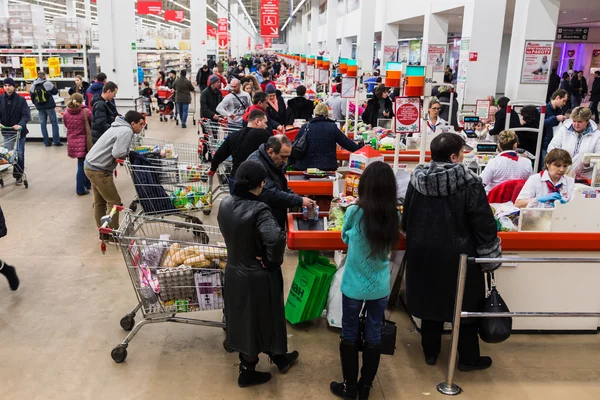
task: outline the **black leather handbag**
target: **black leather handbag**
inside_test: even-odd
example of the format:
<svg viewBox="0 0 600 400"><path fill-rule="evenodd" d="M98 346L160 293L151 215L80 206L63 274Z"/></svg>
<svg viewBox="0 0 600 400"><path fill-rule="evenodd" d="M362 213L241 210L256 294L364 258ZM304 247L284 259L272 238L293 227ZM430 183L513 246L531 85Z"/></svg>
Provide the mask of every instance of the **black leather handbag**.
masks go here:
<svg viewBox="0 0 600 400"><path fill-rule="evenodd" d="M307 138L309 132L310 122L306 124L306 128L304 134L295 140L292 145L292 150L291 157L295 160L302 160L306 156L308 147Z"/></svg>
<svg viewBox="0 0 600 400"><path fill-rule="evenodd" d="M508 317L482 317L480 322L479 333L481 339L487 343L500 343L506 340L510 337L512 329L512 318ZM496 288L495 280L493 272L485 272L486 288L486 297L482 304L481 311L487 313L509 312L509 309Z"/></svg>
<svg viewBox="0 0 600 400"><path fill-rule="evenodd" d="M397 327L395 322L386 320L384 315L382 320L381 335L381 346L380 344L381 354L390 355L394 355L396 346L396 341ZM366 307L363 307L359 319L359 351L362 351L364 346L364 340L366 325Z"/></svg>

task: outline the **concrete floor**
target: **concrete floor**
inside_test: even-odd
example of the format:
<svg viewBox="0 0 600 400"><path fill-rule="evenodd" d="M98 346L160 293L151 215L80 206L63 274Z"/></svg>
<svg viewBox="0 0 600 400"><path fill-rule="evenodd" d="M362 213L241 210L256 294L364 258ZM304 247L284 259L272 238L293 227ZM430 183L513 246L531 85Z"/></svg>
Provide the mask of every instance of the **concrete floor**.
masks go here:
<svg viewBox="0 0 600 400"><path fill-rule="evenodd" d="M126 363L115 364L110 356L110 350L126 336L118 321L134 306L135 296L120 253L113 247L101 254L92 215L92 196L78 197L75 193L76 161L68 158L65 147L44 148L40 142L27 143L26 162L30 188L10 186L0 190L0 203L6 216L9 235L0 241L0 256L17 267L22 284L17 292L11 292L0 277L0 399L12 400L121 399L330 399L329 381L342 378L337 349L339 331L329 329L324 319L288 328L290 349L300 350L300 361L287 375L279 375L264 357L258 367L274 373L274 380L260 387L247 389L237 388L237 356L222 350L223 333L221 329L173 324L158 324L144 327L131 343ZM493 357L494 366L485 372L457 373L456 380L465 390L458 398L466 400L535 399L600 399L600 338L595 335L514 335L509 341L496 345L482 345L482 353ZM444 348L437 367L425 366L420 347L420 338L404 313L400 310L392 313L391 319L399 324L396 356L383 356L372 399L444 399L435 389L445 376L449 337L444 338ZM147 136L193 143L197 137L192 124L185 130L152 117ZM120 167L117 185L125 204L132 198L133 190L129 175ZM287 292L295 270L296 254L290 251L283 266ZM220 320L220 311L204 313L202 317ZM215 222L214 214L204 220L209 224Z"/></svg>

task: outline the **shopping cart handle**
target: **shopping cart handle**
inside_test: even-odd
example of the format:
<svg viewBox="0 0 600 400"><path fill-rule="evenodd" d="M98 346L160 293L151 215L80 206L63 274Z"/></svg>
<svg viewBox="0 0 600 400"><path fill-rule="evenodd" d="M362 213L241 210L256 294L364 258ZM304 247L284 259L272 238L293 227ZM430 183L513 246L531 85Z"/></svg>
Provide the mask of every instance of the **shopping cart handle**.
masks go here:
<svg viewBox="0 0 600 400"><path fill-rule="evenodd" d="M124 159L116 159L116 162L121 165L123 165L125 161Z"/></svg>
<svg viewBox="0 0 600 400"><path fill-rule="evenodd" d="M108 215L101 217L101 227L99 228L99 232L101 233L108 234L112 233L113 229L107 226L111 223L112 219L117 212L123 211L126 208L120 205L115 205L111 210L111 211Z"/></svg>

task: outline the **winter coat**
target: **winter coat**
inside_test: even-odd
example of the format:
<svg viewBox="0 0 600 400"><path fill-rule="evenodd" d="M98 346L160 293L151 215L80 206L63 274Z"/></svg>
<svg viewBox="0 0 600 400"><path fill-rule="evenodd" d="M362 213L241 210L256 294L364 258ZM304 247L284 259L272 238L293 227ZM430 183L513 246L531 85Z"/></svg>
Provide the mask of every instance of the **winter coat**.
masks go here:
<svg viewBox="0 0 600 400"><path fill-rule="evenodd" d="M505 130L506 117L507 111L506 113L506 108L501 108L496 112L495 116L495 120L494 127L489 133L491 135L497 135L501 132ZM521 126L520 120L518 115L513 109L511 112L510 119L509 128L516 128Z"/></svg>
<svg viewBox="0 0 600 400"><path fill-rule="evenodd" d="M246 127L247 125L248 118L250 114L253 110L259 110L264 111L267 116L267 130L271 132L277 129L280 125L277 121L273 120L267 111L263 110L260 106L256 105L251 105L243 116L243 127Z"/></svg>
<svg viewBox="0 0 600 400"><path fill-rule="evenodd" d="M560 84L559 88L567 91L569 100L570 100L574 93L574 91L571 82L568 80L562 79L560 83Z"/></svg>
<svg viewBox="0 0 600 400"><path fill-rule="evenodd" d="M439 117L444 120L449 122L457 131L458 129L458 123L457 116L459 109L459 105L455 94L453 99L452 108L452 118L450 121L449 117L450 107L444 104L440 104L440 108ZM449 91L445 91L438 94L438 100L443 103L449 103L450 101L451 94Z"/></svg>
<svg viewBox="0 0 600 400"><path fill-rule="evenodd" d="M74 86L69 89L69 94L71 97L74 93L78 93L83 95L84 99L84 101L87 101L86 97L86 93L90 85L88 82L84 81L82 83L82 87L78 89L77 86Z"/></svg>
<svg viewBox="0 0 600 400"><path fill-rule="evenodd" d="M367 106L365 110L362 115L362 119L365 123L370 125L374 127L377 126L378 112L380 107L379 103L379 99L375 96L367 102ZM393 103L389 98L385 98L385 109L389 110L390 114L389 118L393 118Z"/></svg>
<svg viewBox="0 0 600 400"><path fill-rule="evenodd" d="M459 256L464 253L470 257L480 257L495 258L501 255L500 240L497 236L497 227L480 178L461 164L438 163L433 162L428 166L417 166L411 176L404 204L404 211L401 223L406 236L406 255L407 259L406 282L407 309L414 316L424 320L445 321L452 321L458 272ZM463 305L463 311L480 311L480 305L485 296L484 278L481 264L468 264Z"/></svg>
<svg viewBox="0 0 600 400"><path fill-rule="evenodd" d="M87 135L84 117L88 119L89 125L91 128L92 114L91 112L86 106L75 108L67 108L63 115L63 122L67 132L68 156L72 158L78 158L85 157L88 151L87 146Z"/></svg>
<svg viewBox="0 0 600 400"><path fill-rule="evenodd" d="M228 345L230 349L253 357L259 353L282 354L287 353L287 336L283 292L283 278L281 268L284 256L286 241L285 232L277 223L268 206L251 193L234 191L233 195L222 199L217 219L227 247L228 255L225 273L225 314ZM262 258L262 262L256 258Z"/></svg>
<svg viewBox="0 0 600 400"><path fill-rule="evenodd" d="M358 145L347 137L344 133L340 131L334 121L324 117L315 117L312 121L302 126L297 135L295 142L299 140L302 136L307 135L307 151L305 157L301 160L296 160L294 164L294 169L299 170L305 170L308 168L317 168L323 171L333 171L337 170L336 144L338 144L348 151L353 152L359 149Z"/></svg>
<svg viewBox="0 0 600 400"><path fill-rule="evenodd" d="M25 98L14 92L12 96L9 97L6 92L0 96L0 122L2 126L11 127L15 125L18 125L22 127L21 135L25 136L29 132L26 125L30 121L31 117L29 107Z"/></svg>
<svg viewBox="0 0 600 400"><path fill-rule="evenodd" d="M583 160L583 156L587 153L600 153L600 132L597 125L594 121L590 120L587 127L581 135L574 131L572 124L572 120L569 119L564 121L563 125L556 133L548 146L548 151L557 148L565 150L571 155L573 162L572 167L576 168L578 172L583 173L588 179L592 177L592 173L593 167L584 168L582 164Z"/></svg>
<svg viewBox="0 0 600 400"><path fill-rule="evenodd" d="M180 77L175 80L173 87L176 92L175 98L175 102L178 103L190 104L192 101L192 94L195 90L195 89L191 81L184 77Z"/></svg>
<svg viewBox="0 0 600 400"><path fill-rule="evenodd" d="M207 87L207 82L212 72L211 71L207 69L206 71L201 68L197 73L196 82L200 88L201 92L202 91Z"/></svg>
<svg viewBox="0 0 600 400"><path fill-rule="evenodd" d="M556 116L564 115L564 109L555 109L550 101L546 105L546 110L544 124L544 131L542 145L542 150L546 150L553 137L554 133L554 127L558 126L559 122Z"/></svg>
<svg viewBox="0 0 600 400"><path fill-rule="evenodd" d="M92 123L91 130L93 143L95 143L111 126L118 115L117 110L113 103L105 101L101 96L100 99L95 101L92 110Z"/></svg>
<svg viewBox="0 0 600 400"><path fill-rule="evenodd" d="M223 99L223 97L220 90L215 91L209 86L202 91L200 99L201 107L200 115L204 118L212 119L214 115L218 115L216 109L219 104Z"/></svg>
<svg viewBox="0 0 600 400"><path fill-rule="evenodd" d="M232 166L230 174L231 178L234 178L238 168L242 162L246 161L248 157L260 147L260 145L266 143L269 138L273 136L272 131L268 131L264 129L245 127L238 131L230 133L219 147L213 157L211 164L211 171L216 172L219 165L231 156L232 158Z"/></svg>
<svg viewBox="0 0 600 400"><path fill-rule="evenodd" d="M104 83L96 81L89 86L89 87L86 92L86 103L88 107L93 108L94 103L102 93L104 85Z"/></svg>
<svg viewBox="0 0 600 400"><path fill-rule="evenodd" d="M289 125L293 125L295 119L303 119L307 121L311 120L313 116L314 108L314 103L311 101L303 97L295 97L297 98L290 99L287 103L287 108L285 120L285 124Z"/></svg>
<svg viewBox="0 0 600 400"><path fill-rule="evenodd" d="M288 189L288 183L285 174L286 166L285 164L280 167L275 166L265 150L265 145L264 144L247 158L261 163L267 171L268 175L267 180L259 199L268 205L272 210L274 216L282 230L285 230L285 224L287 217L287 208L302 207L302 197L294 193Z"/></svg>
<svg viewBox="0 0 600 400"><path fill-rule="evenodd" d="M285 125L286 119L286 107L285 102L282 96L281 97L281 92L277 91L276 97L278 106L278 110L272 107L270 103L268 103L267 110L266 112L270 120L271 120L277 123L277 126L281 125Z"/></svg>
<svg viewBox="0 0 600 400"><path fill-rule="evenodd" d="M591 93L590 101L600 101L600 77L596 77L593 82L592 86Z"/></svg>
<svg viewBox="0 0 600 400"><path fill-rule="evenodd" d="M552 94L557 90L559 89L560 83L561 80L559 75L557 73L553 72L550 74L547 93L546 102L550 102Z"/></svg>
<svg viewBox="0 0 600 400"><path fill-rule="evenodd" d="M45 79L37 78L33 83L30 91L31 95L31 99L35 106L39 110L50 110L56 108L56 104L53 95L58 95L58 90L53 83ZM42 103L37 102L36 90L40 90L41 89L46 92L45 97L46 101Z"/></svg>

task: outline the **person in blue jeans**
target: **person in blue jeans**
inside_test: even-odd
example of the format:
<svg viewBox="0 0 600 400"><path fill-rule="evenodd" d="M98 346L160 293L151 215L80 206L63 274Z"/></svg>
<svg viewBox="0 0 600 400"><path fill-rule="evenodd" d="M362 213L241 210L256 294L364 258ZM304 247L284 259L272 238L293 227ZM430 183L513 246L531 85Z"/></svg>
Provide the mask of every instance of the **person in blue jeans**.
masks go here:
<svg viewBox="0 0 600 400"><path fill-rule="evenodd" d="M16 144L18 156L17 164L13 169L13 176L16 180L16 185L21 185L23 182L25 144L28 131L27 127L27 123L31 118L27 101L16 92L16 86L15 81L11 78L5 78L3 82L5 93L0 96L0 124L6 128L2 131L4 142L4 147L9 150L13 150ZM18 143L16 143L16 132L20 132Z"/></svg>
<svg viewBox="0 0 600 400"><path fill-rule="evenodd" d="M348 254L342 279L341 290L343 295L342 304L342 332L340 346L343 382L331 382L330 389L333 394L344 399L367 399L379 366L382 322L390 291L390 276L389 257L392 247L400 238L400 216L397 205L395 176L390 166L383 162L375 162L367 167L361 177L358 190L359 200L357 205L349 207L345 215L341 239L348 245ZM364 305L366 312L366 321L363 340L362 368L358 379L359 370L358 366L359 316Z"/></svg>
<svg viewBox="0 0 600 400"><path fill-rule="evenodd" d="M56 146L63 146L60 141L59 130L57 115L55 110L56 104L53 96L58 94L58 90L53 83L46 80L46 74L42 71L38 71L38 77L34 82L31 89L31 99L38 111L43 138L45 146L49 147L53 144ZM52 144L49 140L47 126L48 119L49 117L52 127Z"/></svg>
<svg viewBox="0 0 600 400"><path fill-rule="evenodd" d="M192 100L192 93L194 93L195 89L191 81L187 77L187 71L183 69L180 73L180 77L176 79L173 85L173 89L175 90L175 101L179 116L181 120L181 127L186 129L187 125L187 121L189 105Z"/></svg>

